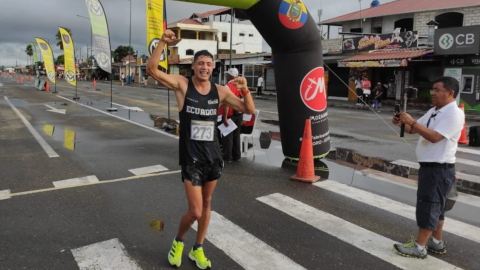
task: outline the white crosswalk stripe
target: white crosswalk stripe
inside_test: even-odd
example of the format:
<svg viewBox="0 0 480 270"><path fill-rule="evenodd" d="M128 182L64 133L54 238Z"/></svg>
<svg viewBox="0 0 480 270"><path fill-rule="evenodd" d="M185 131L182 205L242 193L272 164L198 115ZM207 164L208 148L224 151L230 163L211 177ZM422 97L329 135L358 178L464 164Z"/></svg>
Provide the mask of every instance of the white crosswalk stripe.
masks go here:
<svg viewBox="0 0 480 270"><path fill-rule="evenodd" d="M416 220L415 213L415 207L405 204L365 191L330 180L315 183L314 185L323 189L345 196L349 198L378 208L389 212L412 220ZM442 230L465 238L466 239L480 243L480 228L449 218L447 223L446 221Z"/></svg>
<svg viewBox="0 0 480 270"><path fill-rule="evenodd" d="M456 176L460 179L476 183L480 183L480 177L476 175L472 175L460 172L456 172ZM394 164L411 168L419 170L420 166L419 164L414 162L403 160L397 160L391 163ZM457 162L473 166L477 166L480 167L480 162L476 162L474 161L457 158Z"/></svg>
<svg viewBox="0 0 480 270"><path fill-rule="evenodd" d="M155 166L141 167L143 168L130 169L129 171L135 175L141 175L165 171L169 170L167 168L161 165L153 165Z"/></svg>
<svg viewBox="0 0 480 270"><path fill-rule="evenodd" d="M427 260L414 260L397 255L392 251L392 247L395 241L367 230L335 216L312 207L301 202L281 194L274 194L258 198L258 200L274 208L329 234L370 254L396 266L402 269L460 269L448 263L430 256Z"/></svg>
<svg viewBox="0 0 480 270"><path fill-rule="evenodd" d="M402 186L413 190L417 190L418 182L414 180L393 175L387 174L387 173L374 170L370 169L363 170L354 172L357 174L385 182L387 182L398 186ZM466 204L477 207L480 207L480 197L464 193L458 192L458 196L457 201ZM458 175L459 173L457 171L457 176L463 179Z"/></svg>
<svg viewBox="0 0 480 270"><path fill-rule="evenodd" d="M71 250L80 270L114 270L141 270L140 266L128 255L123 244L116 238L102 242L101 242Z"/></svg>
<svg viewBox="0 0 480 270"><path fill-rule="evenodd" d="M306 269L299 265L264 242L244 230L216 212L212 211L211 218L206 237L207 240L223 251L236 262L244 268L254 270L260 269L265 270L276 270L283 269L287 270L302 269ZM191 227L197 230L197 222Z"/></svg>
<svg viewBox="0 0 480 270"><path fill-rule="evenodd" d="M478 150L471 149L467 148L459 147L457 148L457 152L467 153L469 154L480 155L480 151Z"/></svg>
<svg viewBox="0 0 480 270"><path fill-rule="evenodd" d="M91 183L97 183L99 182L98 178L94 175L90 176L83 177L70 179L58 181L53 182L53 185L58 188L59 187L64 187L80 185Z"/></svg>

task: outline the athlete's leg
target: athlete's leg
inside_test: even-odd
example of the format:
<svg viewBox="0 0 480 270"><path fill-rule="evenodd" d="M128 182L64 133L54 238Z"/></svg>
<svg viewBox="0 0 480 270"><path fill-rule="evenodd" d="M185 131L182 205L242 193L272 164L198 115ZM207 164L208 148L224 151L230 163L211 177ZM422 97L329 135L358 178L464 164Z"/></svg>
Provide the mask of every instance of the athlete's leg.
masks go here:
<svg viewBox="0 0 480 270"><path fill-rule="evenodd" d="M212 195L217 183L217 179L213 181L205 182L205 183L202 189L203 202L203 206L201 218L198 221L198 228L196 244L203 244L207 230L210 219L211 211L211 201Z"/></svg>
<svg viewBox="0 0 480 270"><path fill-rule="evenodd" d="M178 235L179 238L184 239L187 232L195 221L196 221L202 217L202 186L193 186L191 181L187 180L184 180L185 189L188 201L189 207L187 213L182 217L179 228Z"/></svg>

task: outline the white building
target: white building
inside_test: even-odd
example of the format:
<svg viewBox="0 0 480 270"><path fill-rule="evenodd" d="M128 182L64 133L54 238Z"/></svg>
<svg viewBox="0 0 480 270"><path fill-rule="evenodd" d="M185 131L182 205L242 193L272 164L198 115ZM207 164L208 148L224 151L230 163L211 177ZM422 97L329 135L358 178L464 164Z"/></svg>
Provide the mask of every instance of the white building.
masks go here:
<svg viewBox="0 0 480 270"><path fill-rule="evenodd" d="M168 28L175 32L178 40L169 46L169 56L178 56L179 59L191 58L197 51L206 49L215 56L222 54L230 54L230 31L231 27L230 23L231 15L230 17L231 8L223 8L225 9L216 10L200 14L198 13L193 14L189 19L185 19L169 24ZM245 22L242 23L240 16L235 16L236 20L233 24L232 54L253 54L262 52L262 42L263 38L254 26Z"/></svg>

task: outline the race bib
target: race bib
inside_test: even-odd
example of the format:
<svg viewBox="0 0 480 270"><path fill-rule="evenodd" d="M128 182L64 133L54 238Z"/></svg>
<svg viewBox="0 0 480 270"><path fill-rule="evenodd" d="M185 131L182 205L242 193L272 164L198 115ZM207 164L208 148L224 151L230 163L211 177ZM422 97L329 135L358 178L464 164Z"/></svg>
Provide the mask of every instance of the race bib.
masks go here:
<svg viewBox="0 0 480 270"><path fill-rule="evenodd" d="M215 123L211 121L204 121L192 120L191 123L191 140L202 141L214 141L214 139Z"/></svg>

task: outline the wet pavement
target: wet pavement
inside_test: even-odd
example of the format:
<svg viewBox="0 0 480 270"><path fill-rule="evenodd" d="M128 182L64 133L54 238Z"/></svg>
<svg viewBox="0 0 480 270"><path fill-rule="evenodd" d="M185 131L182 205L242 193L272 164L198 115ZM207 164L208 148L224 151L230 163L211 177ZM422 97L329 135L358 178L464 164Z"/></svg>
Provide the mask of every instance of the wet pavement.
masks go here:
<svg viewBox="0 0 480 270"><path fill-rule="evenodd" d="M2 124L0 139L0 240L0 264L2 269L79 269L71 250L116 238L125 246L126 253L143 269L169 269L166 256L176 232L179 220L187 207L178 164L178 141L173 134L155 127L154 118L168 116L164 90L144 89L120 89L114 100L119 111L110 113L106 109L110 107L109 85L97 84L99 90L79 90L81 100L73 102L74 89L57 85L58 95L34 90L27 85L19 86L12 80L0 78L0 117ZM284 212L289 209L274 209L259 199L278 193L338 218L340 227L354 225L372 232L374 236L390 239L392 244L397 241L407 241L416 231L415 221L397 211L388 204L374 205L375 202L396 202L408 212L415 206L415 180L387 174L382 181L368 173L369 167L347 163L335 157L336 148L352 149L368 157L380 157L388 161L403 160L415 161L415 153L373 116L342 110L330 110L332 152L329 157L315 163L316 174L322 177L321 185L311 185L288 180L296 171L296 163L283 158L280 141L272 140L268 148L263 150L258 139L261 132L278 130L275 101L259 100L255 102L261 111L253 148L249 149L241 161L228 164L214 194L213 209L223 219L212 219L212 234L227 221L244 230L236 241L225 244L247 249L252 246L242 240L252 236L305 269L324 269L412 269L419 261L395 256L390 260L348 241L326 229L321 230ZM480 262L477 253L480 243L479 237L452 230L445 232L449 253L442 257L433 254L430 259L465 269L475 269ZM455 220L465 232L480 232L480 198L461 193L462 197L447 214L447 219ZM259 260L254 257L236 258L229 248L222 247L212 236L207 235L205 250L217 269L274 269L270 268L248 268L248 261ZM5 95L57 154L59 158L49 158L5 100ZM94 175L99 182L84 183L65 188L56 188L57 182ZM166 170L147 174L133 174L133 170L161 164ZM475 166L459 163L459 170L478 176ZM456 155L474 161L479 160L476 154L460 153ZM194 230L187 235L186 250L194 243ZM182 269L197 268L185 256ZM47 104L58 110L66 109L65 114L50 112ZM364 193L378 201L359 200ZM414 147L417 137L407 137L407 142ZM171 117L176 120L179 111L171 108ZM366 242L373 240L359 233L359 239ZM391 254L391 246L385 246L386 254ZM78 90L90 87L81 83ZM10 190L9 195L1 195L4 190ZM389 112L380 116L388 120ZM127 108L139 107L142 111Z"/></svg>

